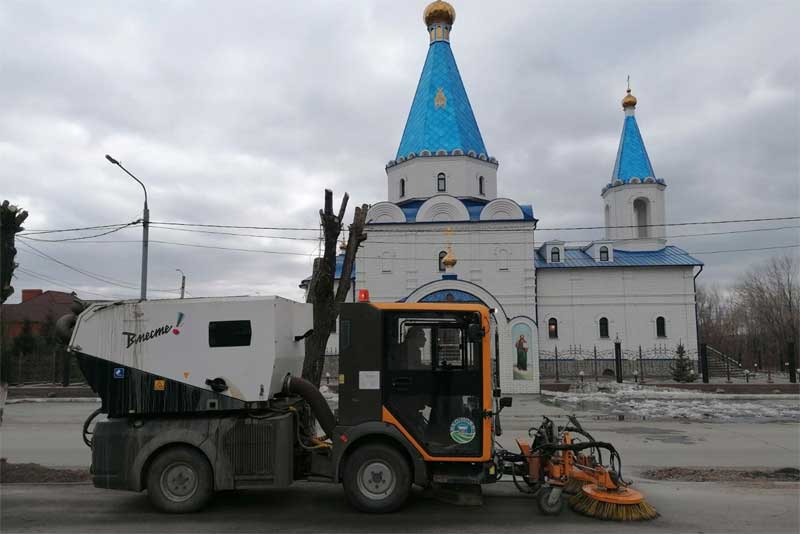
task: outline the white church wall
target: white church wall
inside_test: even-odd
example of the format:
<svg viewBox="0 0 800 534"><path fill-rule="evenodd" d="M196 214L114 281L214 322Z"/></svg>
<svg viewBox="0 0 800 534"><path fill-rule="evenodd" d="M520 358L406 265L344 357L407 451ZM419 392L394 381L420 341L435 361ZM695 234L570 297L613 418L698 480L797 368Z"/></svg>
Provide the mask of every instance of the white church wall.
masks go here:
<svg viewBox="0 0 800 534"><path fill-rule="evenodd" d="M418 300L433 292L443 289L456 289L473 294L491 306L490 300L496 301L502 310L502 320L498 320L501 343L501 379L504 392L532 393L539 391L538 370L538 338L534 321L536 284L533 261L533 221L498 221L494 222L453 222L448 224L368 225L365 230L369 238L362 245L357 258L357 287L369 289L371 300L392 302L408 298L411 294ZM511 340L512 329L516 323L526 323L531 330L532 339L528 341L531 367L533 371L531 380L514 379L513 365L516 360L516 350ZM439 271L439 253L447 250L449 244L457 259L457 265L447 273ZM457 275L457 280L442 280L444 273ZM387 262L386 253L392 258Z"/></svg>
<svg viewBox="0 0 800 534"><path fill-rule="evenodd" d="M541 350L552 352L557 346L560 353L566 352L572 347L590 351L595 345L599 351L613 349L614 340L618 336L625 349L635 350L640 345L646 350L656 345L665 345L672 351L681 341L688 350L695 350L697 341L692 267L670 267L622 268L542 269L537 272L538 283L539 341ZM599 321L602 316L609 320L609 338L600 338ZM656 320L660 315L666 319L666 337L657 337ZM548 323L551 317L558 320L558 339L549 338Z"/></svg>
<svg viewBox="0 0 800 534"><path fill-rule="evenodd" d="M418 156L387 168L388 200L395 203L416 198L426 198L443 193L458 197L473 197L491 200L497 197L497 164L466 156L446 156L422 157ZM446 191L438 191L438 173L444 173L446 178ZM484 194L479 193L479 179L482 175L484 179ZM401 197L400 180L405 180L405 195Z"/></svg>

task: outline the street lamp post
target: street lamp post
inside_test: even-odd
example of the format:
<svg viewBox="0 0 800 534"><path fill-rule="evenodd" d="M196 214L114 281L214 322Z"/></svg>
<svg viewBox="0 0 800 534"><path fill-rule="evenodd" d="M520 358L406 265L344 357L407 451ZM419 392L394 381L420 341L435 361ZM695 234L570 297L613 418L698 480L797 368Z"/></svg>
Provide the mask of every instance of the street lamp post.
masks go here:
<svg viewBox="0 0 800 534"><path fill-rule="evenodd" d="M141 300L146 300L147 296L147 278L148 256L149 226L149 213L147 191L144 184L135 176L130 172L117 160L107 154L105 157L110 163L119 167L139 184L140 184L144 192L144 199L143 216L142 220L143 224L142 253L141 282Z"/></svg>
<svg viewBox="0 0 800 534"><path fill-rule="evenodd" d="M186 276L184 272L180 269L179 268L174 270L181 273L181 279L180 298L184 299L185 290Z"/></svg>

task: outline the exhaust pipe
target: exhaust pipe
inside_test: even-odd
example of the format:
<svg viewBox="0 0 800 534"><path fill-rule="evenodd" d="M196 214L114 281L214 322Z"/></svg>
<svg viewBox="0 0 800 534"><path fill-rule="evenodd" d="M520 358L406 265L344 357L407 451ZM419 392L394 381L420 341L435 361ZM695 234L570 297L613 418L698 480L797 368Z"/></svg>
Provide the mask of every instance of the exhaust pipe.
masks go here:
<svg viewBox="0 0 800 534"><path fill-rule="evenodd" d="M307 380L288 374L284 380L283 385L283 393L289 395L297 395L303 398L309 405L313 413L326 435L332 436L337 423L336 419L327 402L317 387Z"/></svg>

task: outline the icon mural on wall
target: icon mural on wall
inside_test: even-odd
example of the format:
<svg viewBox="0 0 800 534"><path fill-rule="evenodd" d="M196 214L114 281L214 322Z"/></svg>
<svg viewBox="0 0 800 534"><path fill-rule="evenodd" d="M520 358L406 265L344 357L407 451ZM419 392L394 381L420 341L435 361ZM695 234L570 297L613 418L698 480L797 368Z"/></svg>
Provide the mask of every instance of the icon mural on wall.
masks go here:
<svg viewBox="0 0 800 534"><path fill-rule="evenodd" d="M534 380L534 374L531 348L532 332L530 327L526 324L522 323L518 323L512 327L513 363L513 378L516 380Z"/></svg>

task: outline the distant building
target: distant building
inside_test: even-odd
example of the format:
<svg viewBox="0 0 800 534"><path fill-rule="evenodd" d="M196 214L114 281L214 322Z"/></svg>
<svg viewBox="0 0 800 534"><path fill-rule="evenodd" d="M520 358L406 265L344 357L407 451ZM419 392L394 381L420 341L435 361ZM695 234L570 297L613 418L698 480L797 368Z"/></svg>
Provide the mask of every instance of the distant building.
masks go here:
<svg viewBox="0 0 800 534"><path fill-rule="evenodd" d="M16 338L21 331L26 320L31 322L33 334L38 334L45 323L49 320L56 321L62 316L71 312L71 307L77 299L76 294L56 291L44 291L40 289L23 289L21 297L21 302L17 304L2 304L2 318L4 327L9 340Z"/></svg>
<svg viewBox="0 0 800 534"><path fill-rule="evenodd" d="M665 237L665 181L655 176L635 118L636 98L628 92L622 102L625 118L612 179L601 190L606 239L576 247L555 239L534 247L534 233L537 223L531 204L497 196L498 161L487 151L449 44L456 11L444 1L430 3L424 15L430 45L396 156L386 164L388 199L370 206L366 229L368 236L357 255L353 292L366 287L374 301L434 302L438 301L481 302L497 310L503 391L512 392L539 392L539 361L558 351L562 354L579 350L609 351L617 338L626 348L663 346L673 350L679 341L692 348L696 343L694 268L703 264L678 247L668 246ZM336 337L332 336L329 351L336 352Z"/></svg>

